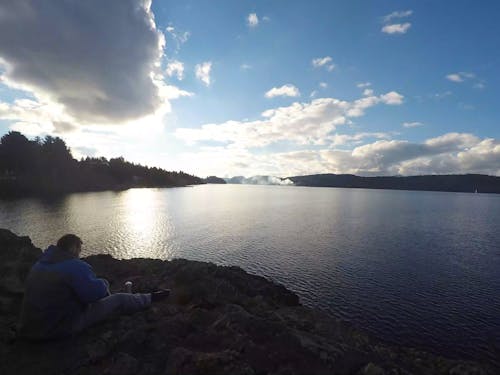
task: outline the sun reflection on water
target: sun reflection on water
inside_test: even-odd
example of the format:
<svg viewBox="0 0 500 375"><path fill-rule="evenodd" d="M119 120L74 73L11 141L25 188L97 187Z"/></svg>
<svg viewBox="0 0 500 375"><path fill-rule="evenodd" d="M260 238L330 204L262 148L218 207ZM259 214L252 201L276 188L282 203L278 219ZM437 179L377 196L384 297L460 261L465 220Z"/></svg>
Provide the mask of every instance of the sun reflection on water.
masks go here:
<svg viewBox="0 0 500 375"><path fill-rule="evenodd" d="M168 208L166 202L158 192L153 189L130 189L122 194L122 206L121 231L123 231L122 238L126 238L127 243L126 252L120 255L124 258L144 257L157 258L169 258L171 250L164 240L173 236L173 226L168 213Z"/></svg>

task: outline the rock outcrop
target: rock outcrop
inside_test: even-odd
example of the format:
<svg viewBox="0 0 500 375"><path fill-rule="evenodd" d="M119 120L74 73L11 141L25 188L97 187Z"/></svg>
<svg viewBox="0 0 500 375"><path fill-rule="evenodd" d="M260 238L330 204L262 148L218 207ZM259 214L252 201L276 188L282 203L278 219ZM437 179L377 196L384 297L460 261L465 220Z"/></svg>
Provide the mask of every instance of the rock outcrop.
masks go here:
<svg viewBox="0 0 500 375"><path fill-rule="evenodd" d="M0 374L110 374L230 374L234 375L273 374L363 374L368 375L395 374L494 374L494 370L485 365L447 359L420 351L386 345L371 338L346 324L323 313L302 306L294 293L264 278L248 274L238 267L221 267L213 264L180 259L169 261L146 259L117 260L105 255L94 256L86 258L98 275L110 280L112 290L121 291L126 280L133 280L135 291L147 291L162 287L173 289L170 299L158 303L148 310L127 316L120 316L100 324L75 337L49 342L26 342L16 339L16 323L23 294L24 278L41 251L33 246L28 237L18 237L9 231L0 229Z"/></svg>

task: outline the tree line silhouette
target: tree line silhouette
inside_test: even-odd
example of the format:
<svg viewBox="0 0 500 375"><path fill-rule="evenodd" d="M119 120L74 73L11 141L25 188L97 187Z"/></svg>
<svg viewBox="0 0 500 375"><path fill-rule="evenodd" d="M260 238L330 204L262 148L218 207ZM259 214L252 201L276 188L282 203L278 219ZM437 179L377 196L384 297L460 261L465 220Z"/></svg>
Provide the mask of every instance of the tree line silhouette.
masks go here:
<svg viewBox="0 0 500 375"><path fill-rule="evenodd" d="M109 159L103 158L89 157L79 160L74 159L64 140L58 137L47 136L43 138L29 139L19 132L11 131L0 138L0 196L17 196L107 190L119 190L134 187L173 187L205 183L201 178L182 172L173 172L154 167L148 167L125 161L123 157Z"/></svg>

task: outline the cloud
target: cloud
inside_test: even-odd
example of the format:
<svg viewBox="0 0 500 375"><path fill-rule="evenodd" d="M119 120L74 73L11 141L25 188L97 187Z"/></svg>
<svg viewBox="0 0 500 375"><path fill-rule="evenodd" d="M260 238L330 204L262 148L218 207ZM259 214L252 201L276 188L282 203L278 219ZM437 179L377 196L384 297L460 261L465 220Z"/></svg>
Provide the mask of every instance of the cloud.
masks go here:
<svg viewBox="0 0 500 375"><path fill-rule="evenodd" d="M255 154L238 147L227 147L205 148L198 152L183 154L182 161L202 169L207 174L232 175L271 175L285 177L321 173L347 173L367 176L380 175L460 174L467 173L480 173L500 176L500 141L490 138L481 138L465 133L449 133L434 138L428 139L421 143L414 143L403 140L381 140L358 146L350 150L342 150L334 148L310 149L287 152L261 153Z"/></svg>
<svg viewBox="0 0 500 375"><path fill-rule="evenodd" d="M329 56L325 56L327 57L322 57L313 59L312 62L313 67L315 68L326 67L324 68L328 71L332 71L335 67L335 65L331 62L333 61L331 57Z"/></svg>
<svg viewBox="0 0 500 375"><path fill-rule="evenodd" d="M381 31L388 34L404 34L408 31L411 26L411 23L407 22L406 23L400 24L394 24L386 25L382 27Z"/></svg>
<svg viewBox="0 0 500 375"><path fill-rule="evenodd" d="M319 85L320 88L325 89L329 86L328 85L326 82L320 82Z"/></svg>
<svg viewBox="0 0 500 375"><path fill-rule="evenodd" d="M55 133L60 135L64 134L66 140L68 135L76 134L71 139L71 147L78 147L90 144L95 144L96 141L91 139L93 137L97 139L112 138L119 135L137 137L147 134L155 134L163 129L163 123L162 119L169 108L164 107L164 112L157 112L139 119L129 121L118 127L113 127L106 124L91 124L83 126L77 122L65 112L64 108L61 104L28 99L18 99L11 103L0 103L0 119L10 122L9 128L23 133L30 136L42 136ZM185 96L192 96L192 93L179 89L175 86L163 85L160 90L163 98L174 99ZM81 137L82 133L89 137ZM103 133L107 137L102 137Z"/></svg>
<svg viewBox="0 0 500 375"><path fill-rule="evenodd" d="M259 23L259 19L256 13L250 13L247 17L247 25L252 28L255 27L257 27Z"/></svg>
<svg viewBox="0 0 500 375"><path fill-rule="evenodd" d="M197 78L203 82L206 86L210 86L211 82L211 77L210 77L212 65L212 61L203 62L203 63L195 65L195 74Z"/></svg>
<svg viewBox="0 0 500 375"><path fill-rule="evenodd" d="M55 132L61 134L74 132L78 130L78 127L71 123L54 121L52 122L54 129Z"/></svg>
<svg viewBox="0 0 500 375"><path fill-rule="evenodd" d="M312 60L312 63L314 67L320 67L332 62L332 58L329 56L325 56L327 57L320 58L316 58Z"/></svg>
<svg viewBox="0 0 500 375"><path fill-rule="evenodd" d="M189 144L206 141L220 142L232 147L247 148L263 147L277 142L284 141L300 145L325 145L331 143L332 132L339 126L348 123L350 118L362 116L367 109L378 104L387 104L394 105L402 103L403 96L395 92L390 92L380 96L366 97L350 102L332 98L321 98L315 99L308 103L294 103L288 106L266 110L261 114L262 118L254 121L229 121L218 124L206 124L197 129L189 128L178 128L175 133L176 137L183 140Z"/></svg>
<svg viewBox="0 0 500 375"><path fill-rule="evenodd" d="M390 22L392 19L399 18L403 18L408 17L413 14L413 11L411 10L407 10L405 11L395 11L383 17L383 22L386 23Z"/></svg>
<svg viewBox="0 0 500 375"><path fill-rule="evenodd" d="M307 103L297 103L264 111L260 119L252 121L229 121L217 124L206 124L197 129L179 128L175 136L189 143L208 141L222 143L217 147L200 147L197 152L183 154L178 161L206 174L239 175L262 175L289 176L316 173L350 173L362 175L408 175L442 173L479 173L500 175L500 141L489 138L480 138L472 134L462 133L449 133L428 139L420 143L393 138L395 133L362 132L353 134L342 134L338 132L341 126L349 123L352 117L361 116L370 108L377 105L402 103L402 94L390 92L379 96L365 97L352 101L345 101L332 98L315 99ZM291 152L276 152L271 148L263 148L279 142L285 142L302 148ZM260 152L250 152L255 148L260 148ZM415 122L409 122L410 126L417 126ZM346 145L354 148L345 149Z"/></svg>
<svg viewBox="0 0 500 375"><path fill-rule="evenodd" d="M53 134L64 135L66 140L71 141L71 148L82 148L89 144L96 144L93 138L100 139L102 144L109 143L104 141L104 138L114 138L121 135L137 138L147 134L155 136L157 132L163 129L163 116L168 112L169 108L165 106L163 112L156 112L150 115L123 123L118 127L105 124L87 124L83 125L77 122L70 116L66 112L61 104L28 99L18 99L11 103L0 103L0 120L5 120L9 123L9 129L19 131L29 136L43 136ZM160 90L160 95L169 100L193 96L193 93L185 91L171 85L161 85ZM104 147L100 151L107 151ZM75 134L70 138L66 137ZM86 133L86 137L81 136ZM107 137L102 137L103 133Z"/></svg>
<svg viewBox="0 0 500 375"><path fill-rule="evenodd" d="M273 98L279 96L297 97L300 96L300 92L297 87L291 84L287 84L278 88L274 87L265 93L265 97L268 98Z"/></svg>
<svg viewBox="0 0 500 375"><path fill-rule="evenodd" d="M28 99L19 99L10 104L4 103L0 103L0 120L6 120L12 122L9 129L20 131L30 136L36 136L42 134L46 134L58 131L62 133L65 127L61 124L70 124L69 118L64 112L64 108L60 105L53 103L40 103L39 101Z"/></svg>
<svg viewBox="0 0 500 375"><path fill-rule="evenodd" d="M194 93L179 89L178 87L171 85L166 85L162 87L162 90L163 96L169 99L177 99L183 97L193 97Z"/></svg>
<svg viewBox="0 0 500 375"><path fill-rule="evenodd" d="M419 122L405 122L401 125L406 128L411 128L420 127L424 125L423 123Z"/></svg>
<svg viewBox="0 0 500 375"><path fill-rule="evenodd" d="M363 83L358 83L356 86L359 88L366 88L371 86L371 83L369 82L361 82Z"/></svg>
<svg viewBox="0 0 500 375"><path fill-rule="evenodd" d="M190 31L185 31L183 32L176 29L173 25L169 25L165 30L173 41L174 42L174 46L173 50L176 54L179 52L182 45L187 42L191 35ZM169 41L170 45L172 44Z"/></svg>
<svg viewBox="0 0 500 375"><path fill-rule="evenodd" d="M327 139L331 142L331 147L341 146L351 144L357 144L361 143L364 139L368 138L381 139L387 139L391 138L391 134L382 132L360 132L362 133L350 134L335 134Z"/></svg>
<svg viewBox="0 0 500 375"><path fill-rule="evenodd" d="M471 134L459 133L449 133L438 137L430 139L421 144L416 144L408 142L401 142L397 145L386 145L383 156L378 158L378 164L375 168L388 174L414 175L418 174L453 173L479 173L500 175L500 142L493 139L481 139ZM373 157L373 154L367 153L366 157Z"/></svg>
<svg viewBox="0 0 500 375"><path fill-rule="evenodd" d="M168 105L168 101L161 96L161 80L160 61L165 43L164 35L157 28L150 7L150 0L112 0L104 2L98 0L53 2L30 0L18 0L0 3L0 12L3 16L0 26L0 57L4 63L3 82L11 87L31 92L40 103L58 103L66 115L81 123L120 123L152 114Z"/></svg>
<svg viewBox="0 0 500 375"><path fill-rule="evenodd" d="M363 90L363 95L366 96L372 96L374 92L374 90L373 89L369 89L367 88Z"/></svg>
<svg viewBox="0 0 500 375"><path fill-rule="evenodd" d="M445 77L449 80L453 82L463 82L464 78L459 74L449 74Z"/></svg>
<svg viewBox="0 0 500 375"><path fill-rule="evenodd" d="M168 63L166 69L166 73L169 77L176 76L178 80L182 80L184 77L184 64L181 62L177 60L172 60L172 61Z"/></svg>
<svg viewBox="0 0 500 375"><path fill-rule="evenodd" d="M398 105L402 104L404 97L400 94L394 91L392 91L388 93L381 96L380 98L383 103L390 105Z"/></svg>
<svg viewBox="0 0 500 375"><path fill-rule="evenodd" d="M468 79L471 79L475 77L475 74L473 73L463 72L459 72L457 73L447 74L445 78L452 82L459 83L463 82Z"/></svg>
<svg viewBox="0 0 500 375"><path fill-rule="evenodd" d="M247 71L253 68L250 64L247 64L245 63L240 65L240 69L244 71Z"/></svg>

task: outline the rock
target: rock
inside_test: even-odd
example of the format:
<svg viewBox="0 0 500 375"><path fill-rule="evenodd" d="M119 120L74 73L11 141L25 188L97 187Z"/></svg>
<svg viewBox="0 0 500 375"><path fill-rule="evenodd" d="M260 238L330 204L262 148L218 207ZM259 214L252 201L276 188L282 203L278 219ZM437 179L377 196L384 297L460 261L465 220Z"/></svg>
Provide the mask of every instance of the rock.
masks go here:
<svg viewBox="0 0 500 375"><path fill-rule="evenodd" d="M35 248L28 237L18 237L10 231L4 229L0 229L0 291L1 303L0 308L3 313L14 313L17 309L24 292L24 281L28 273L31 266L41 254L40 250Z"/></svg>
<svg viewBox="0 0 500 375"><path fill-rule="evenodd" d="M87 345L87 354L91 362L94 362L105 357L110 351L110 349L109 345L105 342L101 340L98 340L98 341L91 343Z"/></svg>
<svg viewBox="0 0 500 375"><path fill-rule="evenodd" d="M132 375L136 374L139 366L138 360L129 354L120 352L115 357L112 365L106 372L107 374L112 375Z"/></svg>
<svg viewBox="0 0 500 375"><path fill-rule="evenodd" d="M123 337L120 340L121 344L126 344L131 347L137 346L141 345L147 341L147 333L145 329L142 326L138 329L132 330L125 333Z"/></svg>
<svg viewBox="0 0 500 375"><path fill-rule="evenodd" d="M378 366L370 362L362 369L361 373L364 375L384 375L386 374L384 370Z"/></svg>
<svg viewBox="0 0 500 375"><path fill-rule="evenodd" d="M227 350L219 352L211 352L207 353L201 352L195 352L182 348L175 348L172 352L168 360L165 374L170 374L174 375L179 374L206 375L216 374L223 375L253 375L254 371L245 363L239 359L239 354L233 351Z"/></svg>
<svg viewBox="0 0 500 375"><path fill-rule="evenodd" d="M459 364L455 366L449 371L449 375L483 375L485 374L484 370L474 365L468 364Z"/></svg>

